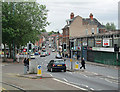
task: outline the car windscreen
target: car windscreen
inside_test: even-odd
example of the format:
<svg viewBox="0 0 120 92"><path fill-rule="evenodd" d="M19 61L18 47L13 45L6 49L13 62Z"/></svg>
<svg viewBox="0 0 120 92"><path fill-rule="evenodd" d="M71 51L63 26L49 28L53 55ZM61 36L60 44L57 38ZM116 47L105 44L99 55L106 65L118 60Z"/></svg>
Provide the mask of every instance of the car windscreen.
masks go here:
<svg viewBox="0 0 120 92"><path fill-rule="evenodd" d="M65 62L62 60L55 60L54 62L55 64L60 63L64 64Z"/></svg>

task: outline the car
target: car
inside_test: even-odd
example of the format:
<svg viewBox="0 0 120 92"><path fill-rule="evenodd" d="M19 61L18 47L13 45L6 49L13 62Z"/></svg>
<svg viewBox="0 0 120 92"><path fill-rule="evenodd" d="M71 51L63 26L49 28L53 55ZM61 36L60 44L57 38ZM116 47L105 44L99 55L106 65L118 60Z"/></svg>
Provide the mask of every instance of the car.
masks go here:
<svg viewBox="0 0 120 92"><path fill-rule="evenodd" d="M66 71L66 65L64 59L54 59L50 61L47 66L47 70L51 72L55 71L56 70L61 70L59 71L64 70L65 73Z"/></svg>
<svg viewBox="0 0 120 92"><path fill-rule="evenodd" d="M55 52L55 49L53 49L52 52Z"/></svg>
<svg viewBox="0 0 120 92"><path fill-rule="evenodd" d="M37 53L36 51L34 55L39 55L38 51Z"/></svg>
<svg viewBox="0 0 120 92"><path fill-rule="evenodd" d="M51 44L49 44L49 48L51 48Z"/></svg>
<svg viewBox="0 0 120 92"><path fill-rule="evenodd" d="M35 59L35 58L34 54L31 54L31 59Z"/></svg>
<svg viewBox="0 0 120 92"><path fill-rule="evenodd" d="M62 59L62 57L59 53L58 55L57 53L56 58L61 59Z"/></svg>
<svg viewBox="0 0 120 92"><path fill-rule="evenodd" d="M47 52L45 52L46 56L49 56L49 53Z"/></svg>
<svg viewBox="0 0 120 92"><path fill-rule="evenodd" d="M45 52L41 52L40 57L45 57L46 56Z"/></svg>

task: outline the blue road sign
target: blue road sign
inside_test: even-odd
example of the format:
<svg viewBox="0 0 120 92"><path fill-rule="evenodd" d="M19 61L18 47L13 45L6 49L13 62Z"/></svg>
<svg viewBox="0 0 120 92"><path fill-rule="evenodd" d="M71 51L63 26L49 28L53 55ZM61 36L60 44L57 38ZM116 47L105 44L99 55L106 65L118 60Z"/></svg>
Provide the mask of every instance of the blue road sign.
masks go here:
<svg viewBox="0 0 120 92"><path fill-rule="evenodd" d="M79 62L76 62L76 64L79 64Z"/></svg>
<svg viewBox="0 0 120 92"><path fill-rule="evenodd" d="M37 65L39 66L36 68L41 69L41 65Z"/></svg>

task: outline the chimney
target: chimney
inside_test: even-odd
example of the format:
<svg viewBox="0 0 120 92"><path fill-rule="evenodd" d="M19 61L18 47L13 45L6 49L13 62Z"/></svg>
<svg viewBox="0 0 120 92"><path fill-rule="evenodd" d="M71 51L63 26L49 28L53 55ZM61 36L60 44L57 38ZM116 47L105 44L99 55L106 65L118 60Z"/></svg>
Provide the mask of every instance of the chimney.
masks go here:
<svg viewBox="0 0 120 92"><path fill-rule="evenodd" d="M91 12L89 16L92 21L93 19L93 14Z"/></svg>
<svg viewBox="0 0 120 92"><path fill-rule="evenodd" d="M74 14L73 11L70 15L70 19L74 18Z"/></svg>

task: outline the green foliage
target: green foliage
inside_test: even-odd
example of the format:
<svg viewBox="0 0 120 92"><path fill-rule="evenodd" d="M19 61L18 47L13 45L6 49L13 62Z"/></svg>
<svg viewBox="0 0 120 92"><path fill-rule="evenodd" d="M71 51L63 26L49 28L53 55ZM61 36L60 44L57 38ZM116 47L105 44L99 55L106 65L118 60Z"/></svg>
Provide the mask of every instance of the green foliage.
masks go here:
<svg viewBox="0 0 120 92"><path fill-rule="evenodd" d="M105 26L108 31L115 30L116 30L116 25L115 27L114 23L107 23Z"/></svg>
<svg viewBox="0 0 120 92"><path fill-rule="evenodd" d="M53 34L57 34L59 32L50 31L52 32L48 32L48 34L49 36Z"/></svg>
<svg viewBox="0 0 120 92"><path fill-rule="evenodd" d="M25 45L30 41L34 43L37 39L38 41L38 36L36 35L40 34L40 30L43 30L49 23L47 21L47 14L48 10L47 10L45 5L41 5L37 3L33 2L17 2L15 3L11 2L7 3L9 2L3 2L2 5L2 37L3 43L8 44L12 44L14 39L14 41L17 47Z"/></svg>

